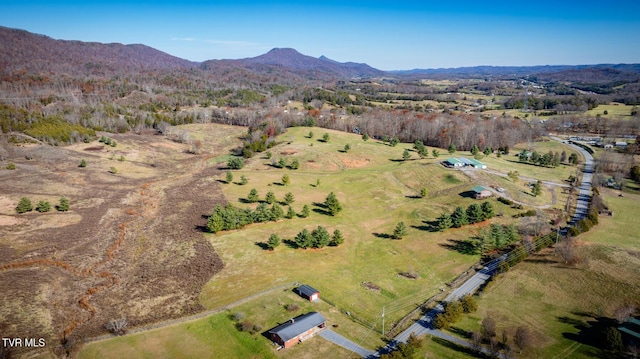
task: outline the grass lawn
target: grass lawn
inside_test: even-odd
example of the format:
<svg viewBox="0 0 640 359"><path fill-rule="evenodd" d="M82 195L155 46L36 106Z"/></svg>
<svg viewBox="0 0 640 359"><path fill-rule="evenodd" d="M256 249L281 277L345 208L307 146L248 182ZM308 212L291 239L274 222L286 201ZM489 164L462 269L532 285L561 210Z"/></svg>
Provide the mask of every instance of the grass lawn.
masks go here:
<svg viewBox="0 0 640 359"><path fill-rule="evenodd" d="M609 104L602 104L595 108L591 110L586 111L585 114L586 115L595 117L597 115L605 116L626 117L631 118L631 112L634 106L630 105L625 105L621 103L611 103ZM604 111L607 111L607 115L604 114Z"/></svg>
<svg viewBox="0 0 640 359"><path fill-rule="evenodd" d="M639 225L633 221L639 214L640 209L637 205L640 195L613 196L614 192L605 192L605 200L614 212L614 217L600 217L600 224L578 238L583 243L579 248L581 255L589 261L573 268L563 265L551 250L524 262L492 282L478 300L479 311L466 317L454 326L465 331L479 331L481 320L488 315L496 319L499 336L504 329L512 335L518 325L527 325L535 332L536 346L523 354L524 358L579 358L604 357L609 354L597 347L592 338L599 335L597 327L603 322L602 317L612 317L617 306L626 303L636 303L640 295L640 258L638 250L640 246Z"/></svg>

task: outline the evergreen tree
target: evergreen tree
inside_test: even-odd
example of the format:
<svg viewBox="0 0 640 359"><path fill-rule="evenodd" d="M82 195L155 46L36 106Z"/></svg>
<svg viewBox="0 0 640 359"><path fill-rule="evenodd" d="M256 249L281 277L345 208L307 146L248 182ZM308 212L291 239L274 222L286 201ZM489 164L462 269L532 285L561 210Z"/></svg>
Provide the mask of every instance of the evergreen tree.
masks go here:
<svg viewBox="0 0 640 359"><path fill-rule="evenodd" d="M247 197L248 202L253 203L258 202L259 200L259 198L257 190L254 188L255 189L251 189Z"/></svg>
<svg viewBox="0 0 640 359"><path fill-rule="evenodd" d="M480 151L479 150L478 146L474 144L471 150L471 154L475 156L475 155L479 154Z"/></svg>
<svg viewBox="0 0 640 359"><path fill-rule="evenodd" d="M368 141L369 137L370 138L368 134L366 133L365 132L362 136L363 141Z"/></svg>
<svg viewBox="0 0 640 359"><path fill-rule="evenodd" d="M262 222L266 222L272 219L272 214L271 210L266 203L260 203L256 208L256 209L253 213L253 222L259 223Z"/></svg>
<svg viewBox="0 0 640 359"><path fill-rule="evenodd" d="M491 224L490 229L490 233L492 240L493 243L495 243L495 247L499 249L503 248L506 244L506 238L502 226L497 224Z"/></svg>
<svg viewBox="0 0 640 359"><path fill-rule="evenodd" d="M327 228L321 227L323 226L319 226L311 232L311 236L313 237L312 246L315 248L322 248L326 246L330 243L331 239L330 235L326 229Z"/></svg>
<svg viewBox="0 0 640 359"><path fill-rule="evenodd" d="M285 168L287 165L287 160L285 158L281 157L278 162L277 167L280 168Z"/></svg>
<svg viewBox="0 0 640 359"><path fill-rule="evenodd" d="M322 138L322 142L326 142L325 143L329 141L330 137L328 133L325 133Z"/></svg>
<svg viewBox="0 0 640 359"><path fill-rule="evenodd" d="M285 218L290 219L294 218L296 214L292 207L290 206L288 206L288 209L284 216Z"/></svg>
<svg viewBox="0 0 640 359"><path fill-rule="evenodd" d="M299 215L303 218L307 218L310 214L310 210L309 206L305 204L302 209L301 215Z"/></svg>
<svg viewBox="0 0 640 359"><path fill-rule="evenodd" d="M336 229L337 230L334 230L330 245L333 246L338 246L344 242L344 238L340 230Z"/></svg>
<svg viewBox="0 0 640 359"><path fill-rule="evenodd" d="M223 210L220 205L216 205L212 213L207 222L207 228L210 232L215 233L219 232L219 231L223 230L224 226Z"/></svg>
<svg viewBox="0 0 640 359"><path fill-rule="evenodd" d="M402 239L406 234L407 236L407 229L404 223L402 221L398 223L395 228L392 235L392 238L397 239Z"/></svg>
<svg viewBox="0 0 640 359"><path fill-rule="evenodd" d="M444 212L443 211L439 217L438 216L437 223L438 221L437 227L439 231L443 231L452 227L452 221L451 217L448 213Z"/></svg>
<svg viewBox="0 0 640 359"><path fill-rule="evenodd" d="M22 197L19 202L19 203L16 208L17 213L24 213L29 212L33 210L33 207L31 202L29 198L25 197Z"/></svg>
<svg viewBox="0 0 640 359"><path fill-rule="evenodd" d="M240 185L246 185L248 183L248 179L245 177L247 176L241 175L240 181Z"/></svg>
<svg viewBox="0 0 640 359"><path fill-rule="evenodd" d="M341 211L343 210L342 206L339 202L334 192L330 192L326 199L324 204L326 208L332 216L334 216Z"/></svg>
<svg viewBox="0 0 640 359"><path fill-rule="evenodd" d="M307 137L310 139L312 139L314 137L314 133L311 131L310 130Z"/></svg>
<svg viewBox="0 0 640 359"><path fill-rule="evenodd" d="M271 208L271 219L272 221L276 221L280 219L284 216L284 212L282 208L279 204L275 203L274 202Z"/></svg>
<svg viewBox="0 0 640 359"><path fill-rule="evenodd" d="M482 209L480 205L476 203L474 203L469 206L466 211L467 217L468 220L470 224L477 223L483 221L483 213Z"/></svg>
<svg viewBox="0 0 640 359"><path fill-rule="evenodd" d="M289 167L289 168L293 170L297 170L299 167L299 160L296 158L295 157L292 161L292 162Z"/></svg>
<svg viewBox="0 0 640 359"><path fill-rule="evenodd" d="M578 158L577 154L572 152L569 156L568 160L570 164L577 165L578 163Z"/></svg>
<svg viewBox="0 0 640 359"><path fill-rule="evenodd" d="M448 148L448 152L451 154L455 153L457 149L455 145L452 143L451 143Z"/></svg>
<svg viewBox="0 0 640 359"><path fill-rule="evenodd" d="M440 152L438 150L434 149L432 151L432 155L434 158L438 158L440 154Z"/></svg>
<svg viewBox="0 0 640 359"><path fill-rule="evenodd" d="M307 229L303 229L302 231L297 234L294 240L296 244L297 247L300 248L305 249L311 246L313 242L313 238Z"/></svg>
<svg viewBox="0 0 640 359"><path fill-rule="evenodd" d="M233 180L233 176L232 172L228 170L227 172L226 170L226 177L225 179L227 184L231 183Z"/></svg>
<svg viewBox="0 0 640 359"><path fill-rule="evenodd" d="M452 226L455 228L459 228L463 226L468 224L468 222L467 215L465 211L462 207L459 206L455 208L455 209L451 216Z"/></svg>
<svg viewBox="0 0 640 359"><path fill-rule="evenodd" d="M278 246L280 245L281 241L280 237L276 234L271 234L268 240L267 245L267 246L269 250L273 250Z"/></svg>
<svg viewBox="0 0 640 359"><path fill-rule="evenodd" d="M83 168L87 166L87 162L83 159L82 159L79 165L79 167Z"/></svg>
<svg viewBox="0 0 640 359"><path fill-rule="evenodd" d="M411 158L411 155L408 149L404 149L402 156L403 160L405 161Z"/></svg>
<svg viewBox="0 0 640 359"><path fill-rule="evenodd" d="M389 144L392 146L390 147L394 147L400 142L398 138L394 136L389 142Z"/></svg>
<svg viewBox="0 0 640 359"><path fill-rule="evenodd" d="M427 196L427 189L423 187L424 188L421 188L420 192L420 196L423 198Z"/></svg>
<svg viewBox="0 0 640 359"><path fill-rule="evenodd" d="M274 193L271 191L269 191L266 195L265 199L266 203L271 204L272 204L276 202L276 198Z"/></svg>
<svg viewBox="0 0 640 359"><path fill-rule="evenodd" d="M351 146L349 144L345 144L344 149L345 154L347 152L351 149Z"/></svg>
<svg viewBox="0 0 640 359"><path fill-rule="evenodd" d="M283 174L281 181L282 179L282 184L286 186L290 184L290 179L288 175L286 173L284 176Z"/></svg>
<svg viewBox="0 0 640 359"><path fill-rule="evenodd" d="M69 201L65 196L61 197L59 201L59 205L57 206L57 210L60 211L64 212L69 210L70 208L70 203Z"/></svg>
<svg viewBox="0 0 640 359"><path fill-rule="evenodd" d="M483 220L489 219L494 217L494 210L490 202L486 202L486 201L482 203L481 207L483 214Z"/></svg>
<svg viewBox="0 0 640 359"><path fill-rule="evenodd" d="M291 192L287 192L284 197L284 203L287 205L289 205L295 201L294 196Z"/></svg>
<svg viewBox="0 0 640 359"><path fill-rule="evenodd" d="M486 156L490 155L493 152L491 148L489 147L485 147L484 151L483 149L483 154Z"/></svg>
<svg viewBox="0 0 640 359"><path fill-rule="evenodd" d="M227 167L230 169L241 169L244 165L242 158L239 158L235 157L230 159L229 159L227 163Z"/></svg>
<svg viewBox="0 0 640 359"><path fill-rule="evenodd" d="M51 206L49 202L45 201L39 201L38 205L36 207L36 211L43 213L44 212L49 212L51 208Z"/></svg>
<svg viewBox="0 0 640 359"><path fill-rule="evenodd" d="M514 224L510 224L507 228L506 233L505 233L508 243L509 244L514 243L520 240L520 236Z"/></svg>

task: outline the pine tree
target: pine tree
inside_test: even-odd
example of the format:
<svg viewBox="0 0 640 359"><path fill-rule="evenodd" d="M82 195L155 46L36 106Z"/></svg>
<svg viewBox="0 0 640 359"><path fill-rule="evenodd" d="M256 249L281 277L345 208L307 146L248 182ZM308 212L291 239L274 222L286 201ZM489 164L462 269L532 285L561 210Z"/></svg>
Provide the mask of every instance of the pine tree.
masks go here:
<svg viewBox="0 0 640 359"><path fill-rule="evenodd" d="M533 186L532 189L532 193L534 197L536 197L542 193L542 183L539 179Z"/></svg>
<svg viewBox="0 0 640 359"><path fill-rule="evenodd" d="M303 218L307 218L310 214L310 210L309 206L305 204L302 209L301 215L299 215Z"/></svg>
<svg viewBox="0 0 640 359"><path fill-rule="evenodd" d="M325 227L319 226L311 232L311 236L313 237L312 244L313 248L322 248L326 246L330 243L331 239L331 238L328 232Z"/></svg>
<svg viewBox="0 0 640 359"><path fill-rule="evenodd" d="M255 189L251 189L247 197L248 202L253 203L258 202L259 200L259 198L257 190L254 188Z"/></svg>
<svg viewBox="0 0 640 359"><path fill-rule="evenodd" d="M286 173L284 176L283 174L281 181L282 179L282 184L286 186L290 184L290 179L288 175Z"/></svg>
<svg viewBox="0 0 640 359"><path fill-rule="evenodd" d="M247 176L241 175L240 181L240 185L246 185L248 183L248 179L245 177Z"/></svg>
<svg viewBox="0 0 640 359"><path fill-rule="evenodd" d="M294 218L296 214L292 207L290 206L288 206L288 209L284 216L285 218L290 219Z"/></svg>
<svg viewBox="0 0 640 359"><path fill-rule="evenodd" d="M451 154L455 153L457 149L456 150L456 146L452 143L451 143L448 148L448 152Z"/></svg>
<svg viewBox="0 0 640 359"><path fill-rule="evenodd" d="M313 238L307 229L303 229L302 231L297 234L294 240L298 248L306 249L312 245Z"/></svg>
<svg viewBox="0 0 640 359"><path fill-rule="evenodd" d="M351 148L352 147L348 144L345 144L344 148L344 152L347 153Z"/></svg>
<svg viewBox="0 0 640 359"><path fill-rule="evenodd" d="M266 203L271 204L272 204L276 202L276 198L274 193L271 191L269 191L266 195L265 199Z"/></svg>
<svg viewBox="0 0 640 359"><path fill-rule="evenodd" d="M365 132L362 136L363 141L368 141L369 137L370 136L366 133Z"/></svg>
<svg viewBox="0 0 640 359"><path fill-rule="evenodd" d="M39 202L36 208L36 211L43 213L44 212L49 212L51 208L51 206L49 202L45 201L39 201Z"/></svg>
<svg viewBox="0 0 640 359"><path fill-rule="evenodd" d="M459 228L463 226L468 224L468 222L467 215L465 211L462 207L459 206L455 208L455 209L451 216L452 226L455 228Z"/></svg>
<svg viewBox="0 0 640 359"><path fill-rule="evenodd" d="M231 171L226 171L226 183L228 184L232 182L233 180L233 175Z"/></svg>
<svg viewBox="0 0 640 359"><path fill-rule="evenodd" d="M404 149L402 156L402 159L405 161L411 158L411 155L408 149Z"/></svg>
<svg viewBox="0 0 640 359"><path fill-rule="evenodd" d="M279 204L275 203L274 202L271 208L271 219L272 221L276 221L280 219L284 216L284 212L282 208Z"/></svg>
<svg viewBox="0 0 640 359"><path fill-rule="evenodd" d="M486 201L482 203L481 207L483 214L483 220L489 219L494 217L494 210L490 202L486 202Z"/></svg>
<svg viewBox="0 0 640 359"><path fill-rule="evenodd" d="M423 187L423 189L422 187L420 191L420 195L422 198L426 197L427 193L427 189Z"/></svg>
<svg viewBox="0 0 640 359"><path fill-rule="evenodd" d="M299 167L299 160L295 158L292 161L292 162L289 167L289 168L293 170L297 170Z"/></svg>
<svg viewBox="0 0 640 359"><path fill-rule="evenodd" d="M210 232L215 233L219 231L223 230L224 226L223 210L220 205L216 205L212 213L207 222L207 228Z"/></svg>
<svg viewBox="0 0 640 359"><path fill-rule="evenodd" d="M442 212L440 216L438 217L437 222L438 222L437 227L439 231L443 231L452 227L452 222L451 218L449 214L445 212Z"/></svg>
<svg viewBox="0 0 640 359"><path fill-rule="evenodd" d="M284 197L284 203L287 205L289 205L295 201L294 196L291 192L287 192Z"/></svg>
<svg viewBox="0 0 640 359"><path fill-rule="evenodd" d="M407 236L407 229L404 223L405 222L400 221L396 226L393 232L392 238L397 239L402 239L406 234Z"/></svg>
<svg viewBox="0 0 640 359"><path fill-rule="evenodd" d="M343 209L334 192L330 192L326 199L324 204L328 211L332 216L334 216L339 213Z"/></svg>
<svg viewBox="0 0 640 359"><path fill-rule="evenodd" d="M474 203L469 206L466 211L468 221L470 224L477 223L483 221L483 213L482 209L480 205L476 203Z"/></svg>
<svg viewBox="0 0 640 359"><path fill-rule="evenodd" d="M433 149L432 151L432 155L434 158L438 158L440 154L439 150Z"/></svg>
<svg viewBox="0 0 640 359"><path fill-rule="evenodd" d="M59 205L57 206L57 210L63 212L68 211L70 208L70 204L69 200L65 197L61 197L59 201Z"/></svg>
<svg viewBox="0 0 640 359"><path fill-rule="evenodd" d="M333 246L338 246L344 242L344 238L340 230L336 229L337 230L334 230L332 238L330 245Z"/></svg>
<svg viewBox="0 0 640 359"><path fill-rule="evenodd" d="M87 164L86 160L82 159L79 165L79 167L83 168L87 166Z"/></svg>
<svg viewBox="0 0 640 359"><path fill-rule="evenodd" d="M281 241L280 237L276 234L271 234L269 238L267 243L267 247L269 250L273 250L278 246L280 245Z"/></svg>
<svg viewBox="0 0 640 359"><path fill-rule="evenodd" d="M322 138L322 142L326 142L325 143L329 141L330 137L328 133L325 133Z"/></svg>
<svg viewBox="0 0 640 359"><path fill-rule="evenodd" d="M31 202L29 198L25 197L22 197L19 202L19 203L16 208L17 213L24 213L29 212L33 210L33 207Z"/></svg>
<svg viewBox="0 0 640 359"><path fill-rule="evenodd" d="M480 152L478 146L474 144L471 150L471 154L475 156L476 155Z"/></svg>

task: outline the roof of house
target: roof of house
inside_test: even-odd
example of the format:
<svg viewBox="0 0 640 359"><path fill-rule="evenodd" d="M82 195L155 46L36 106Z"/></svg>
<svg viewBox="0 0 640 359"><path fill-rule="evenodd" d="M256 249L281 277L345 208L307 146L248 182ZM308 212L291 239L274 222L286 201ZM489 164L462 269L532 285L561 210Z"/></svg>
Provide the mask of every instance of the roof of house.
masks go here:
<svg viewBox="0 0 640 359"><path fill-rule="evenodd" d="M485 165L481 162L477 160L473 159L469 159L470 163L476 166L482 166Z"/></svg>
<svg viewBox="0 0 640 359"><path fill-rule="evenodd" d="M285 342L305 332L326 322L326 320L319 312L309 312L291 320L270 330L269 333L278 335Z"/></svg>
<svg viewBox="0 0 640 359"><path fill-rule="evenodd" d="M478 185L476 186L475 186L471 189L476 193L480 193L484 191L490 191L486 187Z"/></svg>
<svg viewBox="0 0 640 359"><path fill-rule="evenodd" d="M302 285L294 289L295 292L301 295L303 295L309 297L316 293L319 293L319 291L312 287L308 285Z"/></svg>
<svg viewBox="0 0 640 359"><path fill-rule="evenodd" d="M451 157L446 160L446 162L453 165L456 164L462 164L462 162L456 158Z"/></svg>
<svg viewBox="0 0 640 359"><path fill-rule="evenodd" d="M474 163L470 160L470 159L462 157L457 159L459 160L459 161L467 165L470 165Z"/></svg>

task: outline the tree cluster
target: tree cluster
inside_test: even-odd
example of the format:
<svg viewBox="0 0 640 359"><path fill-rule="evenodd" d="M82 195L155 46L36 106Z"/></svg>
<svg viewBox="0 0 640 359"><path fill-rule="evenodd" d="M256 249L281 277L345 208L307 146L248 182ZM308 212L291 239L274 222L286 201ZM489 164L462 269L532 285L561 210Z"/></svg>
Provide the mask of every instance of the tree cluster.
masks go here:
<svg viewBox="0 0 640 359"><path fill-rule="evenodd" d="M473 203L465 210L461 207L457 206L451 214L444 212L440 215L436 221L436 227L440 232L450 228L459 228L465 225L477 223L484 221L491 218L495 215L493 207L490 202L485 201L481 204Z"/></svg>
<svg viewBox="0 0 640 359"><path fill-rule="evenodd" d="M294 241L297 247L302 249L313 248L322 248L328 246L338 246L344 242L344 238L342 234L338 229L334 230L333 235L330 235L326 228L319 226L310 232L306 229L304 229L296 235Z"/></svg>
<svg viewBox="0 0 640 359"><path fill-rule="evenodd" d="M434 328L439 329L448 329L450 325L456 322L461 318L463 314L475 312L477 309L477 303L474 297L470 295L466 295L456 301L446 302L444 312L440 313L434 318L433 323Z"/></svg>
<svg viewBox="0 0 640 359"><path fill-rule="evenodd" d="M273 203L270 208L266 203L260 203L254 211L249 208L244 209L228 204L225 207L217 204L207 222L207 228L210 232L215 233L222 231L238 229L242 228L250 224L271 221L276 221L286 216L281 206L277 203Z"/></svg>
<svg viewBox="0 0 640 359"><path fill-rule="evenodd" d="M559 153L550 151L545 154L541 154L536 151L530 152L523 150L518 156L520 162L525 163L533 164L546 167L557 167L561 162L561 157Z"/></svg>
<svg viewBox="0 0 640 359"><path fill-rule="evenodd" d="M34 209L31 200L27 197L22 197L16 207L16 212L20 214L32 211ZM56 207L57 211L63 212L68 211L70 207L69 200L65 197L61 197L59 203ZM37 211L41 213L48 212L51 210L51 204L47 201L41 200L43 201L39 201L35 209Z"/></svg>
<svg viewBox="0 0 640 359"><path fill-rule="evenodd" d="M413 333L411 333L406 343L399 343L393 351L389 353L382 354L380 357L382 359L410 359L415 357L417 350L421 348L423 344L423 339L418 337Z"/></svg>

